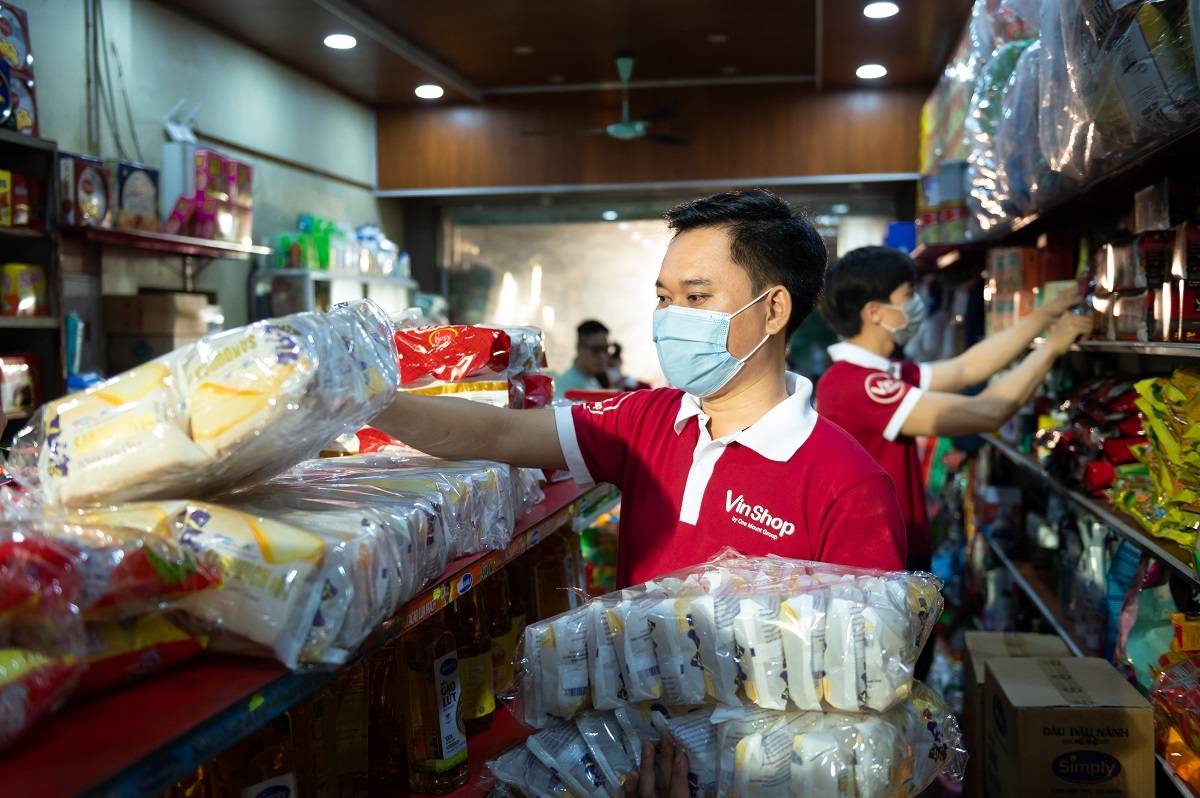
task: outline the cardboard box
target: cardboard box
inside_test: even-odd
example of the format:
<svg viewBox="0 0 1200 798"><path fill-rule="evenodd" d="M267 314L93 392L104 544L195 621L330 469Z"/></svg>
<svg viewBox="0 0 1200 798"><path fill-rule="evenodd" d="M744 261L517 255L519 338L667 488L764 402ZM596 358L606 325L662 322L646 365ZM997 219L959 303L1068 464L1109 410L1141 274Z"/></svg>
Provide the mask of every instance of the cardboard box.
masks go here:
<svg viewBox="0 0 1200 798"><path fill-rule="evenodd" d="M90 157L59 153L59 159L61 190L59 196L61 203L61 220L64 225L109 227L111 223L111 173L101 160Z"/></svg>
<svg viewBox="0 0 1200 798"><path fill-rule="evenodd" d="M200 315L208 306L207 298L204 294L169 293L165 294L122 295L107 295L102 298L102 309L105 332L111 335L190 336L200 337L207 332L207 323Z"/></svg>
<svg viewBox="0 0 1200 798"><path fill-rule="evenodd" d="M1153 714L1149 702L1106 661L1098 658L1002 658L987 661L984 697L986 745L985 768L986 794L993 798L1028 798L1032 796L1113 796L1117 798L1143 798L1154 795L1156 769Z"/></svg>
<svg viewBox="0 0 1200 798"><path fill-rule="evenodd" d="M968 758L962 793L969 798L983 798L983 764L985 760L984 716L982 702L986 663L992 659L1025 657L1070 656L1064 641L1056 635L967 631L965 635L964 652L964 694L962 730Z"/></svg>
<svg viewBox="0 0 1200 798"><path fill-rule="evenodd" d="M158 231L159 211L157 194L159 177L158 171L139 164L117 160L110 163L110 167L116 176L112 201L115 217L115 227L123 229L133 229L154 232Z"/></svg>
<svg viewBox="0 0 1200 798"><path fill-rule="evenodd" d="M197 335L161 336L131 335L108 335L108 370L110 374L126 371L184 346L196 343L202 336Z"/></svg>

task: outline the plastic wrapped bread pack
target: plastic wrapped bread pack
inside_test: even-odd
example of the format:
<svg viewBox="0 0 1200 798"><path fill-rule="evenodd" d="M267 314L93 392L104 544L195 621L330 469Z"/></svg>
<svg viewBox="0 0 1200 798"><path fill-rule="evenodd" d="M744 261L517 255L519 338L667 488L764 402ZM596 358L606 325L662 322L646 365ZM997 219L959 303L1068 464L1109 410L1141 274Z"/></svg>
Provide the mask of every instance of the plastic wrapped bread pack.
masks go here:
<svg viewBox="0 0 1200 798"><path fill-rule="evenodd" d="M669 734L688 756L690 795L708 798L758 798L764 796L859 798L914 798L940 775L951 780L960 780L966 760L958 725L947 702L918 681L904 701L883 713L783 712L752 707L669 707L642 703L611 711L584 713L574 723L588 743L589 735L605 738L601 754L588 747L600 773L635 770L640 759L617 755L611 718L624 736L626 752L640 749L642 740L658 741L662 734ZM517 769L491 767L499 780L521 791L531 790ZM574 740L570 721L558 721L557 736ZM602 767L599 759L613 757ZM607 794L618 796L619 788Z"/></svg>
<svg viewBox="0 0 1200 798"><path fill-rule="evenodd" d="M0 751L14 742L41 718L59 708L73 691L86 665L86 644L81 617L75 603L83 593L85 577L83 564L72 550L49 537L10 526L0 530Z"/></svg>
<svg viewBox="0 0 1200 798"><path fill-rule="evenodd" d="M92 522L128 526L173 537L222 578L221 590L206 590L186 596L175 605L191 620L188 631L211 635L210 646L216 650L272 656L291 669L297 667L320 604L327 566L337 560L328 556L329 544L323 537L283 522L204 502L176 501L135 504L88 510L83 517Z"/></svg>
<svg viewBox="0 0 1200 798"><path fill-rule="evenodd" d="M619 795L620 783L607 783L586 741L574 721L554 725L529 737L525 746L545 765L560 776L570 791L580 798L615 798Z"/></svg>
<svg viewBox="0 0 1200 798"><path fill-rule="evenodd" d="M360 300L324 313L303 313L262 322L210 336L115 377L91 389L48 403L35 423L20 432L16 469L37 475L46 502L52 506L210 495L262 481L315 454L338 435L357 430L388 406L399 382L391 321L371 300Z"/></svg>
<svg viewBox="0 0 1200 798"><path fill-rule="evenodd" d="M555 771L542 762L528 747L524 746L510 750L494 760L488 762L487 766L500 782L511 785L520 785L521 792L530 798L574 798L574 795Z"/></svg>
<svg viewBox="0 0 1200 798"><path fill-rule="evenodd" d="M522 690L525 722L535 728L545 728L556 719L570 718L590 704L588 660L588 610L579 609L548 621L528 626L523 633L520 648L523 662L527 663L522 675ZM544 674L549 678L542 678L537 674Z"/></svg>
<svg viewBox="0 0 1200 798"><path fill-rule="evenodd" d="M916 660L941 609L940 582L929 574L873 571L770 557L743 557L727 550L711 561L676 574L592 600L569 617L587 626L589 689L578 708L610 708L625 701L663 700L686 703L702 698L727 705L751 704L774 710L831 708L850 712L886 710L908 697ZM556 700L564 685L546 683L559 677L528 649L522 662L522 689L550 699L549 704L526 718L535 727L561 717L566 705ZM539 635L566 615L530 626Z"/></svg>

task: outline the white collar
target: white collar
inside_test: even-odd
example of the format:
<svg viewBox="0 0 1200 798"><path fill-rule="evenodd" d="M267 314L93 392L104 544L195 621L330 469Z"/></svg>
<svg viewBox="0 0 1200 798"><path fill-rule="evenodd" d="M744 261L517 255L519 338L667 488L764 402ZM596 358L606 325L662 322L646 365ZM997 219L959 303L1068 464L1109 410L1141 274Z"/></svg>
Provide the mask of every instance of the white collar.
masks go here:
<svg viewBox="0 0 1200 798"><path fill-rule="evenodd" d="M894 376L898 376L898 363L868 350L860 346L843 341L828 347L827 352L833 362L847 362L865 368L886 372Z"/></svg>
<svg viewBox="0 0 1200 798"><path fill-rule="evenodd" d="M786 375L786 387L789 397L769 411L749 428L718 439L726 444L736 441L770 460L784 462L790 460L811 434L818 417L811 404L813 385L808 379L788 371ZM674 424L675 433L680 434L691 419L699 416L701 425L707 425L708 417L702 410L700 398L686 392L681 399L681 405Z"/></svg>

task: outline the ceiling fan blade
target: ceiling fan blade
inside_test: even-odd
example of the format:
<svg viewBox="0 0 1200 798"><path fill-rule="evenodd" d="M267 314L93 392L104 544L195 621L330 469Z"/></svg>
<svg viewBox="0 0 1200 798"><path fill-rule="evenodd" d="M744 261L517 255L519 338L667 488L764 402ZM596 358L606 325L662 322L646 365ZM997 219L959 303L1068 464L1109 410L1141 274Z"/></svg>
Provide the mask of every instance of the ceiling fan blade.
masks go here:
<svg viewBox="0 0 1200 798"><path fill-rule="evenodd" d="M674 118L678 113L677 109L671 108L661 108L642 115L635 121L640 121L650 123L664 120Z"/></svg>
<svg viewBox="0 0 1200 798"><path fill-rule="evenodd" d="M598 127L594 128L558 129L545 130L523 131L523 135L530 136L571 135L590 135L603 134L607 133L607 129L603 127Z"/></svg>
<svg viewBox="0 0 1200 798"><path fill-rule="evenodd" d="M659 143L673 145L687 145L691 143L690 139L681 137L662 134L648 133L642 138Z"/></svg>

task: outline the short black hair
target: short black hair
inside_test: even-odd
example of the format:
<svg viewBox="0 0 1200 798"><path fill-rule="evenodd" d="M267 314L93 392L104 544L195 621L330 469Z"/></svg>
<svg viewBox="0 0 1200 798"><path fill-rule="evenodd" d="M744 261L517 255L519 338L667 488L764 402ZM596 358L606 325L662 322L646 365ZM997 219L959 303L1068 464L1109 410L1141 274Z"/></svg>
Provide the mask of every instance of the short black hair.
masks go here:
<svg viewBox="0 0 1200 798"><path fill-rule="evenodd" d="M792 312L786 329L789 338L812 311L820 299L827 260L827 251L823 240L813 225L781 197L770 191L757 189L720 193L678 205L666 212L665 218L670 229L677 234L699 228L726 228L731 238L731 259L746 270L750 278L752 294L757 295L773 285L783 285L792 297Z"/></svg>
<svg viewBox="0 0 1200 798"><path fill-rule="evenodd" d="M821 305L821 313L833 329L844 339L859 335L862 328L861 310L870 302L875 301L887 303L892 292L906 283L916 283L916 269L910 257L901 250L883 246L869 246L853 250L832 263L826 276L824 296Z"/></svg>
<svg viewBox="0 0 1200 798"><path fill-rule="evenodd" d="M577 327L577 341L581 342L585 337L601 333L608 335L609 329L597 320L586 320Z"/></svg>

